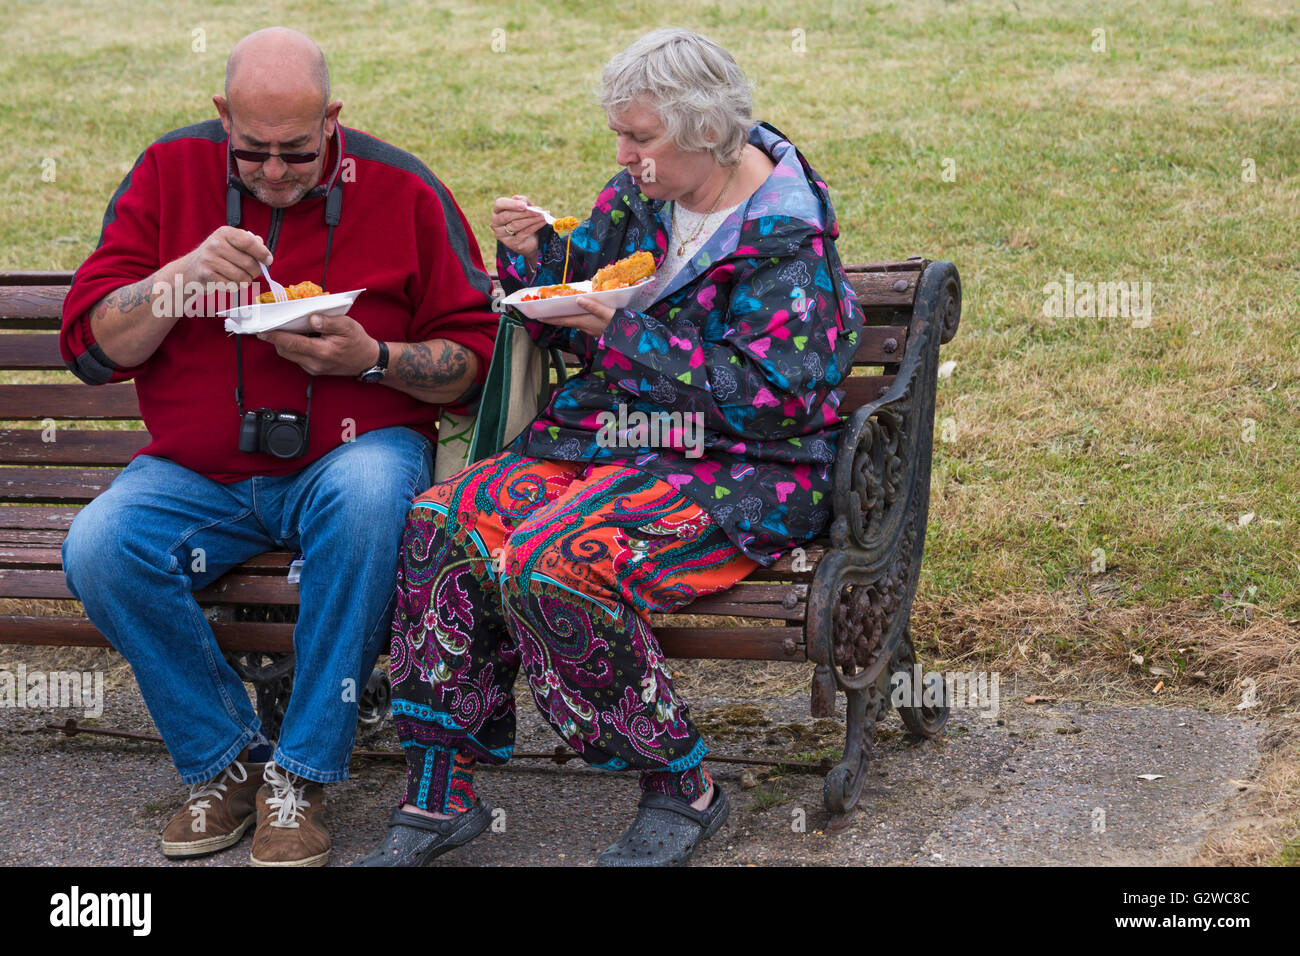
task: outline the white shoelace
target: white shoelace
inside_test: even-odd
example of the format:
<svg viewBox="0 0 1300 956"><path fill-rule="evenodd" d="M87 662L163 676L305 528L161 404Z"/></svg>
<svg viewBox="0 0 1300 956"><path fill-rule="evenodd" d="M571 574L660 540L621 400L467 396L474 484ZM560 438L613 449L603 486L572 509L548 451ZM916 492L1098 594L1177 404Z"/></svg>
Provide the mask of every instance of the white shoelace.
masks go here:
<svg viewBox="0 0 1300 956"><path fill-rule="evenodd" d="M246 782L248 778L247 769L236 760L220 774L207 781L192 785L188 799L190 814L198 818L202 812L212 809L210 799L215 798L222 801L228 786L224 781L228 778L236 784ZM234 772L237 767L240 776Z"/></svg>
<svg viewBox="0 0 1300 956"><path fill-rule="evenodd" d="M304 808L312 806L310 802L304 799L305 784L297 783L298 778L290 772L282 771L271 761L264 770L264 779L272 788L273 794L267 801L268 805L274 813L269 825L279 828L299 828L299 818L305 818Z"/></svg>

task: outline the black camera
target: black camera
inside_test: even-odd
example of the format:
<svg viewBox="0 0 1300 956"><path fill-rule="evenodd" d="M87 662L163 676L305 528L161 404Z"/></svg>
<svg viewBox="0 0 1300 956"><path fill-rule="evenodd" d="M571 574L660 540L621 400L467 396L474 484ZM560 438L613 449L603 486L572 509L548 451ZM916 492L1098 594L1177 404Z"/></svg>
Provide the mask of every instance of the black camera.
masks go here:
<svg viewBox="0 0 1300 956"><path fill-rule="evenodd" d="M307 453L309 426L307 415L293 410L263 408L243 411L239 437L239 451L246 453L264 453L283 459L297 458Z"/></svg>

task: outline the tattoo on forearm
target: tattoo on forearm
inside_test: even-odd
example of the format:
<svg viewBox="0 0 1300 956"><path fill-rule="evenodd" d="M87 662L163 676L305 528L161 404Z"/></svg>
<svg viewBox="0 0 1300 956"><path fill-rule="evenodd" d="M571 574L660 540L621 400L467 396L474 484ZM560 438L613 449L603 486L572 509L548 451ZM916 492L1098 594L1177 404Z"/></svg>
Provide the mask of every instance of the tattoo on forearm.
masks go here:
<svg viewBox="0 0 1300 956"><path fill-rule="evenodd" d="M102 320L112 308L122 313L130 313L140 306L150 301L153 284L151 277L137 283L123 287L104 297L94 308L91 313L91 318Z"/></svg>
<svg viewBox="0 0 1300 956"><path fill-rule="evenodd" d="M444 340L433 342L407 343L399 357L394 369L401 381L413 386L429 388L445 387L456 383L466 375L469 367L469 354L464 346Z"/></svg>

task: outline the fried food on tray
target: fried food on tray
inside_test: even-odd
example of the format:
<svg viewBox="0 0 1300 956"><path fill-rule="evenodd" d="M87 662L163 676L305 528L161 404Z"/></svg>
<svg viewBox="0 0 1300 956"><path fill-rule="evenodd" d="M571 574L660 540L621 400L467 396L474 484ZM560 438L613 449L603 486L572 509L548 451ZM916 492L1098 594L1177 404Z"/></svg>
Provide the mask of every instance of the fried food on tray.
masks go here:
<svg viewBox="0 0 1300 956"><path fill-rule="evenodd" d="M630 256L598 270L593 278L592 292L607 291L629 287L644 279L654 275L656 268L653 256L649 251L639 251Z"/></svg>
<svg viewBox="0 0 1300 956"><path fill-rule="evenodd" d="M630 256L604 267L597 271L592 281L592 292L603 292L626 288L654 275L656 268L653 256L649 251L640 251ZM580 291L566 284L543 287L537 290L537 294L523 296L520 301L532 301L581 294Z"/></svg>
<svg viewBox="0 0 1300 956"><path fill-rule="evenodd" d="M320 286L310 281L305 281L293 285L287 286L285 290L290 300L300 299L319 296L326 294ZM263 304L275 302L274 292L268 291L258 296L258 303Z"/></svg>
<svg viewBox="0 0 1300 956"><path fill-rule="evenodd" d="M566 284L543 287L538 290L538 294L525 296L521 297L520 301L536 301L540 300L580 294L580 290L575 289Z"/></svg>

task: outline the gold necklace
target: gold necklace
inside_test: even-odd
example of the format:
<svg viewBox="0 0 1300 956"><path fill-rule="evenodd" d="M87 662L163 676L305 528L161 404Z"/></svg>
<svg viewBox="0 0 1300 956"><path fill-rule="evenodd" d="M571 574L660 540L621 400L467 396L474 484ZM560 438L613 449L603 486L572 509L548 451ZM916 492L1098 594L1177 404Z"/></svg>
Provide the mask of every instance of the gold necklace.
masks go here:
<svg viewBox="0 0 1300 956"><path fill-rule="evenodd" d="M739 168L738 163L731 171L726 182L708 211L700 221L693 235L679 244L677 255L680 257L684 255L687 245L692 244L698 238L708 219L715 211ZM674 236L679 232L676 221L676 214L677 202L674 200L671 216L672 225Z"/></svg>

